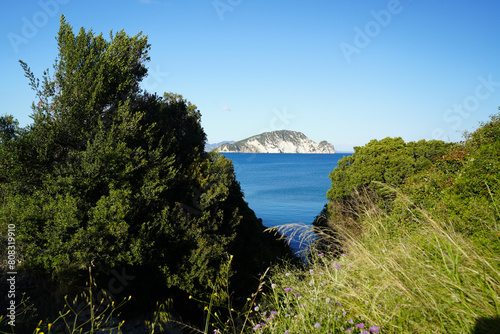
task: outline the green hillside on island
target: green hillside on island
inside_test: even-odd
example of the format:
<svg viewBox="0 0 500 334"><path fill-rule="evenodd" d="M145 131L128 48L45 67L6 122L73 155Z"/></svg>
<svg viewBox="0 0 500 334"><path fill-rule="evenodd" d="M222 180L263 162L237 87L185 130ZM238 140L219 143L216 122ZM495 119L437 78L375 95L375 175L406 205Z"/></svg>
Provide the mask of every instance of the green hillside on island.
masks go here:
<svg viewBox="0 0 500 334"><path fill-rule="evenodd" d="M231 161L215 152L205 152L206 138L198 108L178 94L166 92L161 96L143 91L138 84L147 76L150 46L145 35L130 36L123 31L110 35L110 40L82 28L76 34L63 16L57 37L58 53L53 69L38 79L25 62L20 62L36 98L32 105L33 124L21 128L12 115L0 115L0 216L2 269L0 312L0 333L282 333L500 333L500 114L495 114L456 144L437 140L406 142L401 138L374 139L339 161L330 174L332 185L326 196L329 202L312 223L314 241L304 258L296 258L281 236L290 233L306 238L310 226L283 226L266 230L245 200ZM314 144L302 133L277 130L218 148L226 152L263 147L273 151L331 150L334 145L324 142Z"/></svg>

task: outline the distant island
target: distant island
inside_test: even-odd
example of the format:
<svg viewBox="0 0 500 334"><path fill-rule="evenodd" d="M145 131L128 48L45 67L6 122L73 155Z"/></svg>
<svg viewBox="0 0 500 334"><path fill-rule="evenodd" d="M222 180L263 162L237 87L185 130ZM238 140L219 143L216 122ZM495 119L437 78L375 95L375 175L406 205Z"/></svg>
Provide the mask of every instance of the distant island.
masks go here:
<svg viewBox="0 0 500 334"><path fill-rule="evenodd" d="M326 141L322 141L318 143L311 140L301 132L286 130L280 130L278 131L267 132L257 135L232 143L225 143L213 149L221 153L295 153L310 154L312 153L331 154L335 153L334 145Z"/></svg>
<svg viewBox="0 0 500 334"><path fill-rule="evenodd" d="M223 142L213 143L212 144L206 143L205 146L205 151L211 151L215 149L224 144L229 143L234 143L234 141L221 141Z"/></svg>

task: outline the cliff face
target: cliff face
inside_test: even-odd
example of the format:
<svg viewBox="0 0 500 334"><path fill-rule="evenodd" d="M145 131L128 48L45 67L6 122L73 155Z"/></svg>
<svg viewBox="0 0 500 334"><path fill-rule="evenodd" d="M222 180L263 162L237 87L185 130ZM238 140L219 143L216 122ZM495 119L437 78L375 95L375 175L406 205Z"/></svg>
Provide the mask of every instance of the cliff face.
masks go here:
<svg viewBox="0 0 500 334"><path fill-rule="evenodd" d="M227 143L216 148L216 151L223 153L223 152L232 153L319 153L330 154L335 153L334 146L326 141L322 141L318 143L311 140L302 133L288 130L282 130L263 133L234 143Z"/></svg>

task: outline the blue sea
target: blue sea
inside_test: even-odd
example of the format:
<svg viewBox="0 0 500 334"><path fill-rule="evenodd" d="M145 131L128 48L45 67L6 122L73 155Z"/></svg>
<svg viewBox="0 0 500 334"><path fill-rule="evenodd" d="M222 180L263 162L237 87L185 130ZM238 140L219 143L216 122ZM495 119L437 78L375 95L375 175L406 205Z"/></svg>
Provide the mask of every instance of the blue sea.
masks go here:
<svg viewBox="0 0 500 334"><path fill-rule="evenodd" d="M339 160L350 153L323 154L266 154L244 153L223 153L225 157L232 160L235 170L236 178L240 183L246 199L251 209L255 211L257 217L262 219L265 226L270 227L287 224L311 224L327 203L326 194L331 185L329 174L336 167ZM298 251L305 246L299 246L298 240L293 240L291 244L294 250Z"/></svg>

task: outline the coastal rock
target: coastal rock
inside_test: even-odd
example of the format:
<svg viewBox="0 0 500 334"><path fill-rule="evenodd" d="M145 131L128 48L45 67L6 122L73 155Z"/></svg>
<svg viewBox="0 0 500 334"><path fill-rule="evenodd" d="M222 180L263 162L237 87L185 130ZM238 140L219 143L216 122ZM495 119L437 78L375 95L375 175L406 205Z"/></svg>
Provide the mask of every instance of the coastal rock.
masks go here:
<svg viewBox="0 0 500 334"><path fill-rule="evenodd" d="M215 150L221 153L314 153L331 154L335 153L334 145L326 141L322 141L318 143L311 140L301 132L286 130L281 130L279 131L275 131L263 133L234 143L226 143L216 148Z"/></svg>

